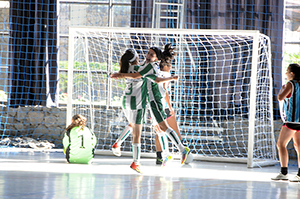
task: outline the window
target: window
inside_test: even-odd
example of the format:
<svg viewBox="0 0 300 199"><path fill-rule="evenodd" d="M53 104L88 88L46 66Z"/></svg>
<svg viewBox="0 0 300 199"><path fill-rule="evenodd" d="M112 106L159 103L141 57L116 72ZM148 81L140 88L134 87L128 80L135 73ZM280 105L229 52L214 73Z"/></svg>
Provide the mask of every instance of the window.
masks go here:
<svg viewBox="0 0 300 199"><path fill-rule="evenodd" d="M296 63L300 64L300 4L299 0L286 0L286 7L285 12L286 10L285 21L285 33L284 42L285 40L284 47L284 66L282 70L282 74L285 74L287 66L291 63ZM283 78L285 82L285 75L283 75Z"/></svg>
<svg viewBox="0 0 300 199"><path fill-rule="evenodd" d="M130 27L131 0L92 0L94 1L86 0L59 0L59 5L59 48L59 103L62 104L66 103L67 84L68 50L68 30L70 26L83 26L106 27Z"/></svg>

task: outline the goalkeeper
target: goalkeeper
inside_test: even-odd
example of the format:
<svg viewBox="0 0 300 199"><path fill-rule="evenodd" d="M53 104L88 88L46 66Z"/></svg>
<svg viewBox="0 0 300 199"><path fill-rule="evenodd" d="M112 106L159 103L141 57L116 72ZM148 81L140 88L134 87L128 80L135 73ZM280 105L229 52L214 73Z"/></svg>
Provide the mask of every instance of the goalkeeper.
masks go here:
<svg viewBox="0 0 300 199"><path fill-rule="evenodd" d="M66 129L63 140L63 147L66 158L69 163L90 164L92 161L94 157L94 150L96 146L97 142L97 139L94 133L90 131L91 130L87 127L86 126L86 121L87 121L85 117L79 114L72 116L72 121L71 123Z"/></svg>

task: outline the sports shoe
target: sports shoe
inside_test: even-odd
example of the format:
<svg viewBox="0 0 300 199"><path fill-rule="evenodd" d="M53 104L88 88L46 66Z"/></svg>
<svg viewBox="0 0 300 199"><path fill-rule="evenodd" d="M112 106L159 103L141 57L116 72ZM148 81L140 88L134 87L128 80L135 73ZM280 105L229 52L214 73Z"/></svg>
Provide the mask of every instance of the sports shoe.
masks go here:
<svg viewBox="0 0 300 199"><path fill-rule="evenodd" d="M186 160L190 150L188 147L185 147L185 149L182 153L181 161L181 165L183 165Z"/></svg>
<svg viewBox="0 0 300 199"><path fill-rule="evenodd" d="M288 174L285 175L281 173L280 173L275 177L270 179L273 180L288 180Z"/></svg>
<svg viewBox="0 0 300 199"><path fill-rule="evenodd" d="M297 176L293 176L295 177L289 180L291 182L300 182L300 176L296 175Z"/></svg>
<svg viewBox="0 0 300 199"><path fill-rule="evenodd" d="M162 165L162 167L165 167L167 164L168 163L172 161L172 157L173 156L169 155L163 160Z"/></svg>
<svg viewBox="0 0 300 199"><path fill-rule="evenodd" d="M143 173L142 172L140 169L140 165L136 165L133 161L131 165L130 164L130 168L131 168L137 172L139 173Z"/></svg>
<svg viewBox="0 0 300 199"><path fill-rule="evenodd" d="M112 151L115 156L121 156L121 153L120 146L117 145L117 143L114 143L112 146Z"/></svg>
<svg viewBox="0 0 300 199"><path fill-rule="evenodd" d="M157 165L161 165L163 161L163 160L157 157L156 159L156 163Z"/></svg>

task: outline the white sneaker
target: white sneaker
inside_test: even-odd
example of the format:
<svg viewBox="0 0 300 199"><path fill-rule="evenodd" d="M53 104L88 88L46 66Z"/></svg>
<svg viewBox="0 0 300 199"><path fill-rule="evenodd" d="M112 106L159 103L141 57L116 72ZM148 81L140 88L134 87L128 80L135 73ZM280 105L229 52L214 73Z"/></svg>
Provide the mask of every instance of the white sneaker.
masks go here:
<svg viewBox="0 0 300 199"><path fill-rule="evenodd" d="M289 180L291 182L300 182L300 176L296 175L297 176L293 176L295 177Z"/></svg>
<svg viewBox="0 0 300 199"><path fill-rule="evenodd" d="M121 147L116 144L118 143L114 143L112 147L112 151L115 156L121 156L121 150L120 149Z"/></svg>
<svg viewBox="0 0 300 199"><path fill-rule="evenodd" d="M163 160L162 164L161 168L162 166L162 168L166 166L169 162L171 162L173 158L171 157L173 156L169 155Z"/></svg>
<svg viewBox="0 0 300 199"><path fill-rule="evenodd" d="M270 179L273 180L288 180L288 174L284 175L281 173L280 173L275 177Z"/></svg>

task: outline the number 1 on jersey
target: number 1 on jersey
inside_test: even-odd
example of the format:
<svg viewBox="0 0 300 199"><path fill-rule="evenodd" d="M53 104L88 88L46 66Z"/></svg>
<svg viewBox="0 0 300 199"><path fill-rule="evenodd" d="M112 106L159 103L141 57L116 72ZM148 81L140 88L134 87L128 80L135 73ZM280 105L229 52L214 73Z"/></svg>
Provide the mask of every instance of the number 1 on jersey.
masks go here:
<svg viewBox="0 0 300 199"><path fill-rule="evenodd" d="M78 136L81 137L81 147L79 148L85 148L84 145L84 139L83 135Z"/></svg>

